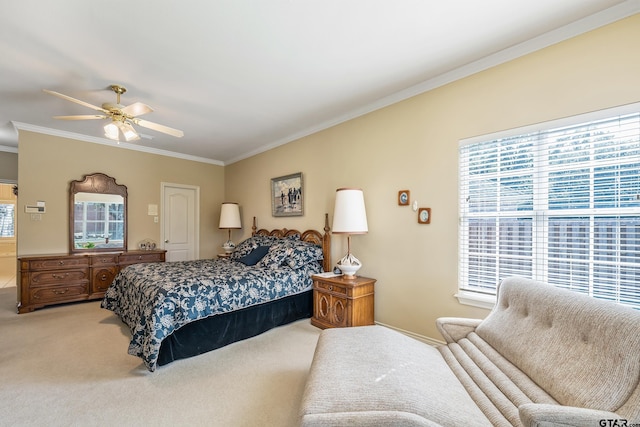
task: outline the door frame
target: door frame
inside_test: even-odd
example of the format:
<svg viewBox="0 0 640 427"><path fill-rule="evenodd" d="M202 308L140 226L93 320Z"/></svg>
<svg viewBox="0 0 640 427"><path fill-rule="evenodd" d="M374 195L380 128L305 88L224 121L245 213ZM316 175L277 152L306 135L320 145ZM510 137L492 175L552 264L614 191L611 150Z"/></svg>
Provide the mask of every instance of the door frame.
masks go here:
<svg viewBox="0 0 640 427"><path fill-rule="evenodd" d="M195 260L199 259L199 251L200 245L199 240L200 218L200 211L199 207L200 203L200 186L162 182L161 183L161 192L160 203L161 207L160 214L160 236L161 248L165 250L165 206L164 202L165 196L165 191L167 187L173 187L181 189L193 190L195 191L194 212L194 236L194 258Z"/></svg>

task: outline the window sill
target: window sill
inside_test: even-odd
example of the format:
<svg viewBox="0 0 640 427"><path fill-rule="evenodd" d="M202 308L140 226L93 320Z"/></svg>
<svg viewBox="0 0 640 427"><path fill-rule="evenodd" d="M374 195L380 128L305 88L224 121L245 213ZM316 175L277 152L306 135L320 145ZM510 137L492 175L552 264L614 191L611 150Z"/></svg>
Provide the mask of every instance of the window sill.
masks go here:
<svg viewBox="0 0 640 427"><path fill-rule="evenodd" d="M457 298L460 304L467 305L490 310L494 307L496 301L496 297L491 295L485 295L467 291L458 291L454 296Z"/></svg>

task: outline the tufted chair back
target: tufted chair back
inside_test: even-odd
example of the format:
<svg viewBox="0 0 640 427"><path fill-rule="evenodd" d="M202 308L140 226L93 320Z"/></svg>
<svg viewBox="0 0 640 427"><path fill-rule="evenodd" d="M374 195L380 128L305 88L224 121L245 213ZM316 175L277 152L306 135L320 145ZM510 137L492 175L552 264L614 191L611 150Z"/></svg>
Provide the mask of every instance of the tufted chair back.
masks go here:
<svg viewBox="0 0 640 427"><path fill-rule="evenodd" d="M562 405L597 409L616 412L631 419L640 418L640 312L609 302L599 300L543 283L521 278L509 278L502 281L499 287L496 306L484 321L476 328L476 334L514 364Z"/></svg>

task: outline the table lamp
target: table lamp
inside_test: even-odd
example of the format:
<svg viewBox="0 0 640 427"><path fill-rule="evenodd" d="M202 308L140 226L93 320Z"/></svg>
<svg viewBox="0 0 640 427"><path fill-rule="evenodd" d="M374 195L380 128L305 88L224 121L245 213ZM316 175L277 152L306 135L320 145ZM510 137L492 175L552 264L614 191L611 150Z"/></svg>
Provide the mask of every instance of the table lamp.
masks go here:
<svg viewBox="0 0 640 427"><path fill-rule="evenodd" d="M363 193L362 189L350 188L338 188L336 194L332 230L332 234L347 234L348 251L346 255L338 262L337 266L346 278L354 278L357 271L362 265L360 261L351 253L350 246L351 234L367 234L368 228Z"/></svg>
<svg viewBox="0 0 640 427"><path fill-rule="evenodd" d="M219 227L221 229L228 229L228 239L222 246L226 253L231 253L235 249L235 245L231 239L231 229L241 229L241 221L238 203L228 202L223 202L221 208Z"/></svg>

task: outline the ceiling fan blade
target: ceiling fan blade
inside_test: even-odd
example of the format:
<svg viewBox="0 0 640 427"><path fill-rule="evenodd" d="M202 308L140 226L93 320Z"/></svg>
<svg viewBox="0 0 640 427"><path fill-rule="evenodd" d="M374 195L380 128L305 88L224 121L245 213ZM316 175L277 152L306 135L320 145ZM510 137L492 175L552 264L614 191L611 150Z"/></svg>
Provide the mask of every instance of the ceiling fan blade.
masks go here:
<svg viewBox="0 0 640 427"><path fill-rule="evenodd" d="M70 101L98 111L101 111L106 113L107 111L102 108L77 99L71 97L57 92L45 89L43 89L44 92L61 98Z"/></svg>
<svg viewBox="0 0 640 427"><path fill-rule="evenodd" d="M155 111L151 107L147 105L140 102L135 102L135 103L125 107L120 110L125 114L134 117L149 113Z"/></svg>
<svg viewBox="0 0 640 427"><path fill-rule="evenodd" d="M102 115L72 115L68 116L53 116L54 119L69 120L87 120L100 119L104 119L108 118L108 116Z"/></svg>
<svg viewBox="0 0 640 427"><path fill-rule="evenodd" d="M170 127L151 122L135 118L131 120L136 124L141 126L147 128L177 137L181 137L184 135L183 131L171 128Z"/></svg>

